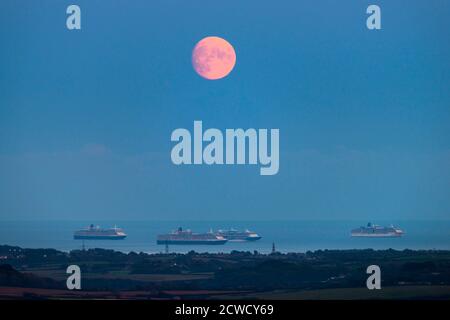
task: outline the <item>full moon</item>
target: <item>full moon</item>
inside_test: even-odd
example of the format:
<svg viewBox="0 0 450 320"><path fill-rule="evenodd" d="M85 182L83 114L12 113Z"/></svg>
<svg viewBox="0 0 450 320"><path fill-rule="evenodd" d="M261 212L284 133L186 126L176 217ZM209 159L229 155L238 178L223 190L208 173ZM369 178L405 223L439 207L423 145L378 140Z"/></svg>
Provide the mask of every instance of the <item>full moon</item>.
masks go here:
<svg viewBox="0 0 450 320"><path fill-rule="evenodd" d="M195 70L202 77L209 80L215 80L223 78L229 74L235 66L236 60L236 55L233 46L228 42L222 38L218 37L206 37L198 42L194 48L192 54L192 63Z"/></svg>

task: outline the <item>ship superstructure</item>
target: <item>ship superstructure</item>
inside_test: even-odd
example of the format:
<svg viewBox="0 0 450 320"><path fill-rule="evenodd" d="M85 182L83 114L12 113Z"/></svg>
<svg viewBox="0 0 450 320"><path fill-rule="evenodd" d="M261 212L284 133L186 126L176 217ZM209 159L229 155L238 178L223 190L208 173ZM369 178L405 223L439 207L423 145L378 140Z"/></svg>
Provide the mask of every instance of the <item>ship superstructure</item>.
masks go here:
<svg viewBox="0 0 450 320"><path fill-rule="evenodd" d="M162 234L157 236L157 244L164 245L223 245L228 241L225 238L212 232L204 233L193 233L190 229L184 230L181 227L176 230L168 234Z"/></svg>
<svg viewBox="0 0 450 320"><path fill-rule="evenodd" d="M231 229L227 230L218 230L215 234L223 237L229 241L237 242L250 241L255 241L261 239L262 237L256 233L252 231L248 230L243 231L239 231L235 229Z"/></svg>

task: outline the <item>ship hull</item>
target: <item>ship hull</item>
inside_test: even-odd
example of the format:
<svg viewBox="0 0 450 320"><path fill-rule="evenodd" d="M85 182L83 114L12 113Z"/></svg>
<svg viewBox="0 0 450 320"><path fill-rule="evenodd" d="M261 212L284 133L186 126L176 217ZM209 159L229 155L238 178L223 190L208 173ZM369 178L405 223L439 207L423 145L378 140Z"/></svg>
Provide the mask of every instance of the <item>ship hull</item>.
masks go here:
<svg viewBox="0 0 450 320"><path fill-rule="evenodd" d="M157 240L157 244L160 245L210 245L221 245L225 244L228 240Z"/></svg>
<svg viewBox="0 0 450 320"><path fill-rule="evenodd" d="M122 240L126 238L126 236L91 236L83 235L85 236L79 235L75 235L74 238L76 240Z"/></svg>
<svg viewBox="0 0 450 320"><path fill-rule="evenodd" d="M249 242L256 241L261 239L261 237L231 237L223 236L229 240L227 241L234 242Z"/></svg>
<svg viewBox="0 0 450 320"><path fill-rule="evenodd" d="M402 236L402 234L373 234L367 233L369 234L359 233L353 233L352 232L351 237L357 237L374 238L397 238Z"/></svg>

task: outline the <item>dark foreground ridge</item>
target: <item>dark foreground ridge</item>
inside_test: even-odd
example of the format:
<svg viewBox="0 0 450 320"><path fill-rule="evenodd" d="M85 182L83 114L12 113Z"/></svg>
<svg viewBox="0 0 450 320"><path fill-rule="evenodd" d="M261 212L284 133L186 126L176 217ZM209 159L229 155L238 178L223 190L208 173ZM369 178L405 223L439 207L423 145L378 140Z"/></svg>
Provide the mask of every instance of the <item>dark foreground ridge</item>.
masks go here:
<svg viewBox="0 0 450 320"><path fill-rule="evenodd" d="M264 254L234 251L228 254L197 253L192 251L186 254L166 254L126 253L103 249L75 250L68 253L50 249L26 249L9 246L0 246L0 298L76 298L171 299L175 298L218 299L238 298L267 299L450 299L450 251L426 250L320 250L313 252L280 254L282 253ZM82 291L70 291L66 289L67 267L74 264L81 268L82 278ZM368 290L366 286L366 267L374 264L380 266L382 277L382 290Z"/></svg>

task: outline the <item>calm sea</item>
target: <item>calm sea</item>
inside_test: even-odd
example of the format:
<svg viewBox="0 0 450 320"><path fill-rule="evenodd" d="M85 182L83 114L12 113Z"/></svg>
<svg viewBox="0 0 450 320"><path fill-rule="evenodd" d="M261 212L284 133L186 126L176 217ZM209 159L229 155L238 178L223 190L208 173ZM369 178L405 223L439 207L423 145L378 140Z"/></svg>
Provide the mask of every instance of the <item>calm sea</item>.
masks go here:
<svg viewBox="0 0 450 320"><path fill-rule="evenodd" d="M206 232L211 229L230 228L243 229L247 228L260 234L263 238L259 241L248 243L228 243L222 246L170 246L169 251L174 252L186 252L193 250L200 252L229 252L233 250L248 251L256 250L262 253L271 252L273 242L279 252L305 252L309 250L328 249L361 249L365 248L382 249L450 249L450 221L376 221L381 225L388 225L392 223L407 232L402 238L350 238L350 229L358 227L367 223L363 221L216 221L185 221L181 222L159 221L93 221L94 224L103 227L111 227L116 224L123 229L128 235L127 239L115 241L85 241L85 248L102 248L111 249L127 252L131 251L153 253L164 252L165 246L156 245L156 238L157 234L170 232L179 226L190 229L195 232ZM82 241L72 239L73 232L90 224L90 221L0 221L0 244L12 245L27 248L53 248L65 251L82 248Z"/></svg>

